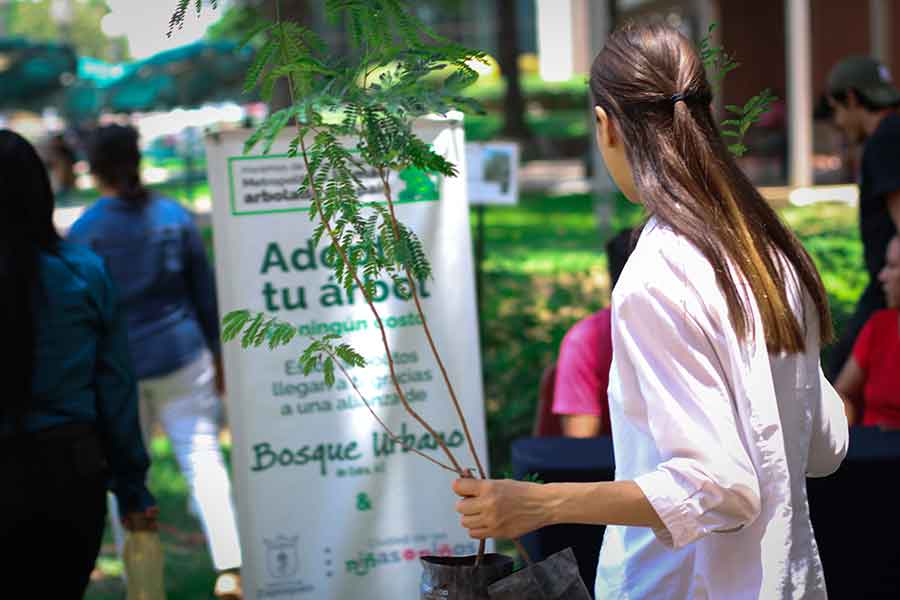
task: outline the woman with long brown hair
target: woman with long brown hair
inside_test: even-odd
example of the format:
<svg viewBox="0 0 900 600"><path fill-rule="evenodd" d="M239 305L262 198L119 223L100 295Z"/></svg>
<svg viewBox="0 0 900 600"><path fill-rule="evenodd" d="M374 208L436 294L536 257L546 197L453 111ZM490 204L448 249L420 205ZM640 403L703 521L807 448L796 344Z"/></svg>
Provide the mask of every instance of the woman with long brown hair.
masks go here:
<svg viewBox="0 0 900 600"><path fill-rule="evenodd" d="M826 598L825 586L808 513L805 478L833 473L845 455L849 433L841 401L822 374L819 362L820 346L831 339L832 329L825 291L809 255L737 166L721 138L710 108L712 94L702 63L691 43L674 29L660 25L629 26L614 33L594 62L590 84L597 122L597 142L613 179L629 200L642 204L650 216L613 293L613 357L609 393L616 466L615 482L535 485L526 482L459 480L454 483L463 524L474 538L510 538L555 523L607 524L596 581L597 598L760 598Z"/></svg>

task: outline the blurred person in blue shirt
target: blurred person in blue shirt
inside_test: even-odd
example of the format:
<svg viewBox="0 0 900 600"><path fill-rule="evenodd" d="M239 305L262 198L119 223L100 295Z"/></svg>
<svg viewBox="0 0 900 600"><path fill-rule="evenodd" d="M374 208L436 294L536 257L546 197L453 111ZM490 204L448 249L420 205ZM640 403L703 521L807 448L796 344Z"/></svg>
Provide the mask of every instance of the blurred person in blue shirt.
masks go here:
<svg viewBox="0 0 900 600"><path fill-rule="evenodd" d="M175 201L155 195L142 184L139 171L141 158L136 129L114 124L98 129L88 144L88 160L102 196L71 228L68 240L88 246L104 258L113 279L120 290L128 326L128 341L138 381L144 441L148 444L151 425L157 418L172 444L180 469L190 485L193 509L203 526L214 566L219 573L215 592L219 597L239 598L241 556L229 478L218 443L223 386L217 307L212 270L201 237L190 213Z"/></svg>
<svg viewBox="0 0 900 600"><path fill-rule="evenodd" d="M54 199L46 169L32 145L16 133L0 129L0 328L9 347L2 365L3 400L0 404L0 475L4 491L0 496L0 537L5 555L0 571L5 573L2 596L12 598L82 598L99 551L105 520L107 486L113 490L125 515L125 526L130 529L155 529L156 503L144 484L149 462L140 434L136 384L128 353L126 328L114 286L100 258L86 249L61 241L52 221Z"/></svg>

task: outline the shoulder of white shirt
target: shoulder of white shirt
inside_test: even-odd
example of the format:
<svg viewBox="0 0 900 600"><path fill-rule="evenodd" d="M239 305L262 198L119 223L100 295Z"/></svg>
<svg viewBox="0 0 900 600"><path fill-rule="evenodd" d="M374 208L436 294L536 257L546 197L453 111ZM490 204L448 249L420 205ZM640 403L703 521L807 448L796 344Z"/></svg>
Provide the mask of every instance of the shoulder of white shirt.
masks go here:
<svg viewBox="0 0 900 600"><path fill-rule="evenodd" d="M647 292L678 296L692 288L701 295L706 286L716 283L715 273L709 261L694 244L665 225L652 218L646 225L626 266L628 273L623 272L616 287L617 293L621 287L623 292Z"/></svg>

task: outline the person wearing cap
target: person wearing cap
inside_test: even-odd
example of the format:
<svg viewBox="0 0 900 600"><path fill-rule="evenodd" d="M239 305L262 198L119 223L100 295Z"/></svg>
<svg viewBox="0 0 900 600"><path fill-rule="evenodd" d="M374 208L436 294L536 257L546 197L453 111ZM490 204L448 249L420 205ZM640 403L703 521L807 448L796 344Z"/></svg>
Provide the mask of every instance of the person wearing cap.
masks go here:
<svg viewBox="0 0 900 600"><path fill-rule="evenodd" d="M860 191L860 230L866 269L869 275L869 283L861 296L840 340L834 347L828 367L828 377L833 381L844 367L859 333L872 314L885 307L885 296L878 277L885 265L885 258L888 245L900 227L900 114L896 110L900 105L900 91L893 85L890 73L884 65L869 57L856 56L847 58L835 65L829 75L827 94L835 124L845 133L850 143L864 143L859 177Z"/></svg>

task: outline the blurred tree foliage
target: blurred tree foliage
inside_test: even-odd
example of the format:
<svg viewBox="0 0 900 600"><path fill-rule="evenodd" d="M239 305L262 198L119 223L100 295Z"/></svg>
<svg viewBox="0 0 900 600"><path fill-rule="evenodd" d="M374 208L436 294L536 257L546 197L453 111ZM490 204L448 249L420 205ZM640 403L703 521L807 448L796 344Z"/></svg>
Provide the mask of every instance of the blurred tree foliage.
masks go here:
<svg viewBox="0 0 900 600"><path fill-rule="evenodd" d="M52 0L13 1L7 8L7 20L6 35L13 37L25 37L29 39L71 43L78 54L113 62L121 61L129 58L127 41L124 37L110 38L103 33L100 23L103 17L110 12L105 0L84 0L71 2L71 21L66 24L54 19L51 9Z"/></svg>
<svg viewBox="0 0 900 600"><path fill-rule="evenodd" d="M248 34L258 29L264 21L262 14L258 10L246 5L237 4L230 7L222 13L222 17L208 28L206 35L210 40L227 40L237 42L243 41ZM256 47L262 43L262 35L249 42Z"/></svg>

